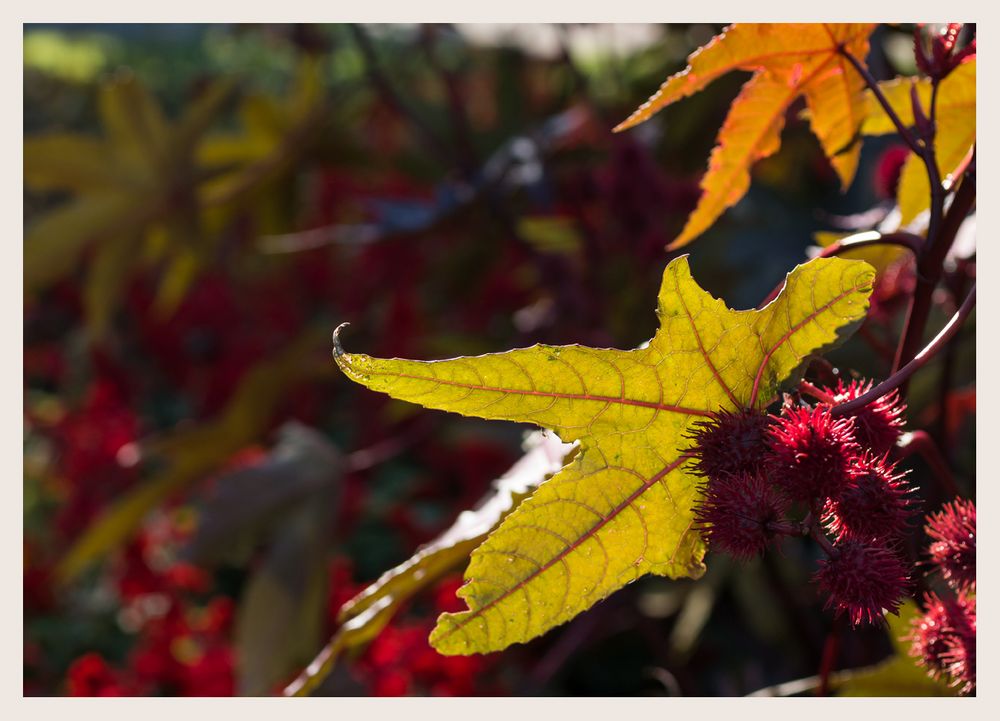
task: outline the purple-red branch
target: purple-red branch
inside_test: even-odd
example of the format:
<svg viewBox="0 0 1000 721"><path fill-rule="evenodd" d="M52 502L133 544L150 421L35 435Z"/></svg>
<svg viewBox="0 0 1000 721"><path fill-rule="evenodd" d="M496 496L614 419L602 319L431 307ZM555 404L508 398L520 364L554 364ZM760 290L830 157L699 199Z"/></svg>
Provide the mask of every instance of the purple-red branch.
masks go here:
<svg viewBox="0 0 1000 721"><path fill-rule="evenodd" d="M874 388L852 400L835 406L832 410L832 415L839 416L849 414L886 395L902 385L918 370L928 363L957 332L974 307L975 303L976 289L974 285L959 309L935 338L906 365Z"/></svg>

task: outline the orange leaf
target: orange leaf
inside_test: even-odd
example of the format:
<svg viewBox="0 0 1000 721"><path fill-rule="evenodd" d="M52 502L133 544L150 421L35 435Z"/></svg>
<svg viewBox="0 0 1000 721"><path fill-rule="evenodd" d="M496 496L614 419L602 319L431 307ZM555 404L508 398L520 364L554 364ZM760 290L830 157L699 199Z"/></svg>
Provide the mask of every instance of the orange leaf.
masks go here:
<svg viewBox="0 0 1000 721"><path fill-rule="evenodd" d="M688 68L668 78L658 91L614 131L620 131L635 126L669 105L700 90L719 77L735 69L754 73L730 108L702 182L703 195L682 232L669 246L671 250L687 244L711 226L724 210L737 202L749 187L752 164L778 151L785 113L798 96L805 96L812 128L845 189L854 177L860 152L860 128L866 109L863 80L840 52L841 48L862 60L866 55L873 24L786 24L754 23L733 25L689 57Z"/></svg>

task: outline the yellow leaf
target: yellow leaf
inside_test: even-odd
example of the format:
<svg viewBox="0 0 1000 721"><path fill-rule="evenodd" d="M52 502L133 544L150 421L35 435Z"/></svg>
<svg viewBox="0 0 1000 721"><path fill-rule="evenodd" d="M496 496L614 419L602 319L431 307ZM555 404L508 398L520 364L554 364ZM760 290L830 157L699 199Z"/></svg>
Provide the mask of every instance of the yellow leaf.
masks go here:
<svg viewBox="0 0 1000 721"><path fill-rule="evenodd" d="M92 259L102 267L88 270L91 277L109 279L112 265L122 278L110 283L98 283L87 290L90 319L95 338L100 336L105 322L120 300L120 290L132 266L141 260L141 253L126 254L102 246L116 243L121 237L140 238L162 222L181 217L192 232L182 234L182 243L172 234L160 249L160 256L172 264L175 290L182 290L197 268L191 268L191 246L196 244L200 208L197 202L197 187L204 175L195 162L194 145L221 108L232 87L225 82L211 84L190 106L178 123L168 123L154 97L131 74L123 74L99 88L98 104L104 132L101 138L70 134L53 134L25 139L24 174L26 185L41 190L72 190L74 198L32 223L24 238L24 285L29 292L40 290L76 268L82 251L89 245L97 246Z"/></svg>
<svg viewBox="0 0 1000 721"><path fill-rule="evenodd" d="M118 181L113 168L108 162L108 147L103 141L64 133L54 133L26 139L24 143L24 182L27 187L38 191L71 190L77 192L90 192L114 186Z"/></svg>
<svg viewBox="0 0 1000 721"><path fill-rule="evenodd" d="M237 134L229 133L209 136L198 147L198 159L205 164L236 166L229 172L215 179L203 188L203 203L208 206L229 206L247 198L257 189L280 178L306 150L319 129L321 120L325 116L321 65L315 58L306 58L298 66L295 80L286 97L280 98L252 94L244 99L239 110L242 127Z"/></svg>
<svg viewBox="0 0 1000 721"><path fill-rule="evenodd" d="M631 351L538 345L502 353L430 362L377 358L335 350L336 363L351 380L400 399L466 415L531 423L554 430L563 440L582 443L578 457L519 506L473 554L461 592L471 610L442 616L430 639L441 653L460 654L495 651L530 639L575 616L620 587L648 573L676 577L701 575L704 546L692 522L697 483L686 467L691 426L721 409L764 406L809 354L836 344L865 314L875 272L864 262L831 258L814 260L790 272L781 295L762 310L733 311L701 289L692 279L686 256L667 265L658 301L659 330L645 348Z"/></svg>
<svg viewBox="0 0 1000 721"><path fill-rule="evenodd" d="M117 192L84 195L48 214L27 228L24 244L24 278L25 290L29 292L43 288L76 268L81 253L89 243L107 235L119 226L118 220L133 211L128 195Z"/></svg>
<svg viewBox="0 0 1000 721"><path fill-rule="evenodd" d="M131 73L126 73L103 85L100 90L98 103L103 127L107 133L109 141L126 158L140 166L148 164L151 157L161 161L168 148L168 127L160 106L144 86Z"/></svg>
<svg viewBox="0 0 1000 721"><path fill-rule="evenodd" d="M895 652L889 659L871 668L843 671L833 676L831 686L837 695L846 697L935 696L953 697L960 694L943 680L935 680L908 655L909 644L901 640L911 632L911 622L920 612L913 600L908 600L901 608L898 616L888 616L890 638Z"/></svg>
<svg viewBox="0 0 1000 721"><path fill-rule="evenodd" d="M524 216L518 220L517 227L518 234L527 242L540 251L550 253L573 254L580 250L581 242L580 234L572 219L564 217L534 216Z"/></svg>
<svg viewBox="0 0 1000 721"><path fill-rule="evenodd" d="M721 131L702 182L703 195L682 232L668 247L672 249L685 245L709 228L725 209L736 203L748 189L752 163L777 151L786 111L799 96L805 96L812 128L845 189L854 177L860 154L859 133L866 109L863 79L840 52L842 47L859 59L866 57L873 24L836 24L824 23L792 24L750 23L733 25L689 57L689 66L665 81L658 91L615 130L620 131L637 125L669 105L702 89L717 78L736 69L755 73L734 102Z"/></svg>
<svg viewBox="0 0 1000 721"><path fill-rule="evenodd" d="M947 181L966 159L976 141L976 60L974 56L961 65L940 82L936 107L935 155L942 182ZM930 186L925 164L912 152L904 164L900 177L897 198L901 214L900 225L908 225L930 206ZM910 89L915 84L924 113L930 113L932 89L929 79L904 78L880 84L880 88L904 125L912 126L914 122ZM896 132L896 128L870 91L866 91L870 114L863 127L863 133L870 135L878 135Z"/></svg>
<svg viewBox="0 0 1000 721"><path fill-rule="evenodd" d="M127 279L127 270L132 262L137 245L134 236L122 235L108 240L100 246L88 268L87 278L83 290L83 300L88 331L93 340L98 341L104 337L107 331L115 309L115 303Z"/></svg>

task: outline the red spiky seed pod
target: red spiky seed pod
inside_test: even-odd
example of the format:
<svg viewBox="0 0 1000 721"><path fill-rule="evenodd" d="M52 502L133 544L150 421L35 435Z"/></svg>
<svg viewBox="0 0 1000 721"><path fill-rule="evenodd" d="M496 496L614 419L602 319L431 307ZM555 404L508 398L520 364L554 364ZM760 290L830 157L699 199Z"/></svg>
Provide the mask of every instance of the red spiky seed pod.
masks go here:
<svg viewBox="0 0 1000 721"><path fill-rule="evenodd" d="M932 562L938 567L947 583L953 588L963 590L974 589L976 584L976 508L972 501L958 499L943 506L940 512L929 515L925 531L932 541L928 549Z"/></svg>
<svg viewBox="0 0 1000 721"><path fill-rule="evenodd" d="M847 483L848 473L860 450L853 436L853 418L832 418L829 406L821 404L814 408L786 406L768 431L768 470L773 479L792 499L805 502L837 495Z"/></svg>
<svg viewBox="0 0 1000 721"><path fill-rule="evenodd" d="M837 617L845 613L854 627L863 623L885 625L884 612L898 613L902 597L909 587L909 575L905 565L896 552L884 545L866 544L855 541L845 541L835 545L833 555L820 561L814 580L826 597L825 608L834 610Z"/></svg>
<svg viewBox="0 0 1000 721"><path fill-rule="evenodd" d="M692 449L695 459L691 465L694 474L713 479L735 474L758 474L763 467L766 453L765 437L770 421L769 416L747 409L743 409L735 412L719 411L709 420L696 423L694 432L689 436L695 443Z"/></svg>
<svg viewBox="0 0 1000 721"><path fill-rule="evenodd" d="M914 489L905 481L905 473L896 473L896 464L889 463L886 456L879 457L865 453L849 471L849 481L838 495L828 500L824 509L824 524L837 540L855 540L864 542L881 541L890 542L899 539L904 533L913 514L915 503L910 495Z"/></svg>
<svg viewBox="0 0 1000 721"><path fill-rule="evenodd" d="M943 599L933 593L926 593L925 598L926 613L913 620L911 634L903 639L911 642L909 653L934 679L949 678L953 686L960 686L963 693L970 693L976 686L976 597L962 594L956 599Z"/></svg>
<svg viewBox="0 0 1000 721"><path fill-rule="evenodd" d="M788 502L768 483L759 474L739 473L711 477L702 487L703 498L695 508L696 524L712 549L727 553L739 559L748 560L762 553L775 534L771 524L782 522Z"/></svg>
<svg viewBox="0 0 1000 721"><path fill-rule="evenodd" d="M854 427L854 438L860 446L870 450L877 455L882 455L892 450L903 431L906 405L900 400L898 390L894 391L866 405L851 415L855 420ZM847 386L839 379L836 389L824 388L824 390L833 395L837 403L843 403L857 398L872 388L872 381L852 380Z"/></svg>

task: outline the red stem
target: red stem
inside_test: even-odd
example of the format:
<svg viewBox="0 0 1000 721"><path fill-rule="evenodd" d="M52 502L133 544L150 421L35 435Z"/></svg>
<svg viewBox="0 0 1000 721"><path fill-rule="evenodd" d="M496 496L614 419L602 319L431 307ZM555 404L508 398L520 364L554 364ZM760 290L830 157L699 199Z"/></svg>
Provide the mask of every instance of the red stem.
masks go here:
<svg viewBox="0 0 1000 721"><path fill-rule="evenodd" d="M836 398L831 394L815 386L807 381L804 380L800 382L799 387L801 391L824 403L830 404L832 405L836 403Z"/></svg>
<svg viewBox="0 0 1000 721"><path fill-rule="evenodd" d="M901 137L915 154L922 155L922 149L920 144L903 123L883 93L877 82L864 64L843 47L839 47L839 51L854 67L864 80L876 99L895 126Z"/></svg>
<svg viewBox="0 0 1000 721"><path fill-rule="evenodd" d="M921 430L910 433L906 438L906 442L899 447L903 457L916 453L920 455L932 470L946 493L949 497L954 498L962 496L949 467L940 450L929 434Z"/></svg>
<svg viewBox="0 0 1000 721"><path fill-rule="evenodd" d="M976 288L974 284L968 295L958 311L932 341L907 364L884 381L867 392L852 400L836 406L832 409L832 416L842 416L853 412L899 388L918 370L928 363L947 343L958 331L975 306Z"/></svg>
<svg viewBox="0 0 1000 721"><path fill-rule="evenodd" d="M941 278L944 261L963 221L975 203L976 197L975 162L973 158L936 237L928 236L928 243L918 259L916 286L905 324L905 331L897 353L894 370L898 369L913 358L920 347L932 304L933 291ZM904 387L900 395L906 395Z"/></svg>
<svg viewBox="0 0 1000 721"><path fill-rule="evenodd" d="M833 624L827 636L823 650L820 673L820 684L816 694L819 696L830 696L830 686L829 682L839 653L840 645L840 631L842 624L842 616L834 619Z"/></svg>
<svg viewBox="0 0 1000 721"><path fill-rule="evenodd" d="M919 253L924 241L921 237L905 232L897 232L882 235L876 231L865 231L841 239L822 249L816 257L832 257L847 252L866 247L885 245L894 245L906 248L915 255ZM761 309L777 297L784 286L783 280L769 294L765 299L758 304L757 309Z"/></svg>

